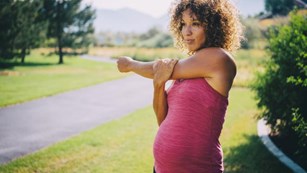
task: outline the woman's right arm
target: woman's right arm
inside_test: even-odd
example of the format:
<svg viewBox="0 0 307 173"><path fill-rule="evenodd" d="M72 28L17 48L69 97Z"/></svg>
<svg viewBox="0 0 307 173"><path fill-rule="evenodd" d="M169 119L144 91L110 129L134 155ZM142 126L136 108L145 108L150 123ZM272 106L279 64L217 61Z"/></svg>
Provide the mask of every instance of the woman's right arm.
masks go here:
<svg viewBox="0 0 307 173"><path fill-rule="evenodd" d="M153 65L154 76L153 80L154 88L153 107L155 113L159 127L166 117L168 110L167 97L165 89L165 84L169 79L173 72L174 67L178 61L179 60L173 59L169 59L165 60L159 60Z"/></svg>
<svg viewBox="0 0 307 173"><path fill-rule="evenodd" d="M153 107L156 117L158 125L160 126L162 122L163 122L166 117L168 110L167 97L165 89L165 83L163 84L159 84L154 81L154 88L153 103Z"/></svg>
<svg viewBox="0 0 307 173"><path fill-rule="evenodd" d="M117 65L120 72L133 72L147 78L153 79L154 75L153 69L154 61L150 62L144 62L133 60L133 59L129 57L124 56L119 58L118 57Z"/></svg>

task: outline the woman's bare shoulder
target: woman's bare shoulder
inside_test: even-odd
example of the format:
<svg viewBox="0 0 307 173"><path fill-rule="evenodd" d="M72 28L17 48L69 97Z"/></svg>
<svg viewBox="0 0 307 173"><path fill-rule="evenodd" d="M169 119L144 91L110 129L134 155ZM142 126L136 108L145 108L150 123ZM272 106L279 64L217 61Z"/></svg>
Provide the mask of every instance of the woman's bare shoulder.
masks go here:
<svg viewBox="0 0 307 173"><path fill-rule="evenodd" d="M195 56L200 56L205 57L209 59L227 60L232 60L233 62L233 58L232 56L229 52L224 49L216 47L212 47L208 48L204 48L200 50L195 53Z"/></svg>
<svg viewBox="0 0 307 173"><path fill-rule="evenodd" d="M203 59L201 60L206 61L213 64L220 65L224 65L236 67L234 59L231 54L227 51L221 48L213 47L211 48L204 48L196 52L193 56L198 59Z"/></svg>
<svg viewBox="0 0 307 173"><path fill-rule="evenodd" d="M195 58L200 58L207 62L207 63L210 67L211 70L210 71L214 73L226 73L231 74L235 76L236 72L236 64L233 57L232 56L229 52L221 48L211 47L213 48L204 48L195 53Z"/></svg>
<svg viewBox="0 0 307 173"><path fill-rule="evenodd" d="M211 86L220 93L225 96L227 96L230 88L231 88L233 81L233 80L236 75L236 66L233 58L231 54L225 50L220 48L206 48L196 52L199 54L195 56L203 57L203 61L207 61L207 67L209 67L209 71L210 77L206 79Z"/></svg>

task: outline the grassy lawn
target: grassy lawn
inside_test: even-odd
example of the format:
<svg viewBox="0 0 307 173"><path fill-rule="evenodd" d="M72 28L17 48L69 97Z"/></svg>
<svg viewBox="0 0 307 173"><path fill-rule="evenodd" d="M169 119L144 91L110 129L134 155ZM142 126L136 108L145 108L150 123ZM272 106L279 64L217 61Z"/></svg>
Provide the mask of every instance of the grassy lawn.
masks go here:
<svg viewBox="0 0 307 173"><path fill-rule="evenodd" d="M39 51L35 51L30 56L26 57L26 63L22 64L13 61L5 62L1 61L0 64L0 107L18 103L34 99L41 97L53 95L58 93L91 85L115 79L125 76L117 71L117 68L115 64L97 62L81 59L76 56L65 56L64 59L65 64L61 65L57 64L59 58L55 55L50 56L42 55Z"/></svg>
<svg viewBox="0 0 307 173"><path fill-rule="evenodd" d="M152 154L152 145L157 128L152 107L147 107L128 116L118 119L85 132L79 135L39 151L35 153L13 161L6 165L0 166L0 172L10 173L47 172L77 172L122 173L126 172L131 173L141 173L152 172L153 161ZM250 90L243 88L234 88L230 95L230 102L223 131L221 138L221 143L223 147L226 173L272 173L281 172L286 173L291 172L266 150L257 135L256 128L256 121L254 117L257 113L256 103Z"/></svg>

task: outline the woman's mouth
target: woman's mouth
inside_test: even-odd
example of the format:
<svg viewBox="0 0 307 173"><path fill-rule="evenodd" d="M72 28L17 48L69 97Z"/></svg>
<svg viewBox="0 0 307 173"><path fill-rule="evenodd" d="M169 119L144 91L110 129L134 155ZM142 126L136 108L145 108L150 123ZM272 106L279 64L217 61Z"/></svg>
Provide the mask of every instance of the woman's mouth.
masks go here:
<svg viewBox="0 0 307 173"><path fill-rule="evenodd" d="M194 41L194 39L186 39L183 41L187 44L192 44Z"/></svg>

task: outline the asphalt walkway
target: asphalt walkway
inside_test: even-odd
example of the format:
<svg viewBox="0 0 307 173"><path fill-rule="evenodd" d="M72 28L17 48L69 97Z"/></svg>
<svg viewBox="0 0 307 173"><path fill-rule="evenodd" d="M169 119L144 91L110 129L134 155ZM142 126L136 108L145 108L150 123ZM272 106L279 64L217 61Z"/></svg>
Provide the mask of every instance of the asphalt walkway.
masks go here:
<svg viewBox="0 0 307 173"><path fill-rule="evenodd" d="M151 80L143 78L139 76L134 75L122 79L104 83L40 99L4 108L0 108L0 164L6 163L13 159L33 152L57 142L78 134L83 131L91 129L106 122L119 118L148 105L152 103L152 84Z"/></svg>

